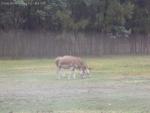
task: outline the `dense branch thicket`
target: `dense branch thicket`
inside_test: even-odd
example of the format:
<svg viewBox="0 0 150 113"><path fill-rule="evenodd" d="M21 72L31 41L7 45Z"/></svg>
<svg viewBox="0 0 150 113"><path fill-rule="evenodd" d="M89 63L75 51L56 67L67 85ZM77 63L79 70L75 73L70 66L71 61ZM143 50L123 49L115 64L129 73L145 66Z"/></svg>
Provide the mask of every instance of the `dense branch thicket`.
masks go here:
<svg viewBox="0 0 150 113"><path fill-rule="evenodd" d="M137 33L148 34L150 31L150 0L0 0L0 30L17 29L38 30L63 31L75 31L73 32L82 31L94 31L106 33L111 33L117 35L121 33L127 33L130 31L133 33Z"/></svg>

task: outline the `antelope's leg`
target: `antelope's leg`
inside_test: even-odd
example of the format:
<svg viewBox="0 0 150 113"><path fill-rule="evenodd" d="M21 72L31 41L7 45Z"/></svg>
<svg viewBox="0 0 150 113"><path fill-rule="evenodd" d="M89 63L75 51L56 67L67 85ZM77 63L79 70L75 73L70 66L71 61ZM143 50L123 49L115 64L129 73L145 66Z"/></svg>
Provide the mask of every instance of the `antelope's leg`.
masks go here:
<svg viewBox="0 0 150 113"><path fill-rule="evenodd" d="M83 78L83 71L84 70L80 69L80 77Z"/></svg>
<svg viewBox="0 0 150 113"><path fill-rule="evenodd" d="M57 73L58 79L61 79L61 68L58 67L57 69Z"/></svg>
<svg viewBox="0 0 150 113"><path fill-rule="evenodd" d="M76 69L74 69L73 72L73 79L76 79Z"/></svg>
<svg viewBox="0 0 150 113"><path fill-rule="evenodd" d="M63 68L61 71L61 74L62 72L61 77L65 77L66 73L65 75L65 70Z"/></svg>
<svg viewBox="0 0 150 113"><path fill-rule="evenodd" d="M86 76L84 77L89 77L87 78L91 77L91 75L89 69L86 69L85 72Z"/></svg>
<svg viewBox="0 0 150 113"><path fill-rule="evenodd" d="M76 79L76 67L72 67L72 73L73 79Z"/></svg>
<svg viewBox="0 0 150 113"><path fill-rule="evenodd" d="M72 79L71 78L70 72L68 75L68 80ZM72 73L71 72L71 74L72 74Z"/></svg>
<svg viewBox="0 0 150 113"><path fill-rule="evenodd" d="M72 75L74 80L75 78L76 80L75 70L74 66L73 68L72 66L70 69L71 70L71 74L68 75L68 80L71 79Z"/></svg>

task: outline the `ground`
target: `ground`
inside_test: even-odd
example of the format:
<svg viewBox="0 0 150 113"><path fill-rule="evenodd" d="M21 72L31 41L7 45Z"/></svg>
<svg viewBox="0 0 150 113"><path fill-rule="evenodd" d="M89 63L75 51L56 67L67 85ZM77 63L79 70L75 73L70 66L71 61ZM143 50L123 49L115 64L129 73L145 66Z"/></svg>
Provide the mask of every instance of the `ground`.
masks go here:
<svg viewBox="0 0 150 113"><path fill-rule="evenodd" d="M0 113L11 113L9 112L18 113L149 113L150 111L150 56L105 56L107 57L93 58L85 58L85 60L92 68L91 72L92 76L86 79L80 79L79 77L75 80L67 80L67 77L57 81L56 68L54 63L54 59L15 60L0 60Z"/></svg>

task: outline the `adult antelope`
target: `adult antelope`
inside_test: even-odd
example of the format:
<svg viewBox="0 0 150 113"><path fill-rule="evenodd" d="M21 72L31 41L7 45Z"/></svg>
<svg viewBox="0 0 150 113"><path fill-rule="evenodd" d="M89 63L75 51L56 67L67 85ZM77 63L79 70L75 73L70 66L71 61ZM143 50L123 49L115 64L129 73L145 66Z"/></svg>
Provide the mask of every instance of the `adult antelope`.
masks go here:
<svg viewBox="0 0 150 113"><path fill-rule="evenodd" d="M62 75L60 74L62 73L60 73L62 69L70 69L72 72L71 76L68 76L68 78L69 80L72 75L75 80L76 78L76 76L75 71L78 70L80 71L80 76L83 78L87 76L89 76L89 74L90 72L88 67L83 61L80 57L70 56L63 56L61 57L57 57L55 60L55 61L57 68L57 72L59 79L60 79Z"/></svg>

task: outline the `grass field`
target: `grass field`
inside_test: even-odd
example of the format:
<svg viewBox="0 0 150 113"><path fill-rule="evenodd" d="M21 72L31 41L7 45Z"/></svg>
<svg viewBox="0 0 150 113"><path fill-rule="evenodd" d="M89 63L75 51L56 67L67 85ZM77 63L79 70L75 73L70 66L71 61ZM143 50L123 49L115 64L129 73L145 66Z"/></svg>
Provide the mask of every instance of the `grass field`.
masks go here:
<svg viewBox="0 0 150 113"><path fill-rule="evenodd" d="M85 58L85 59L92 69L92 77L85 79L80 79L79 77L75 80L67 80L67 77L57 81L56 68L53 59L43 59L21 60L0 60L0 113L11 113L9 112L18 113L150 113L150 56L106 56L108 57L94 58Z"/></svg>

